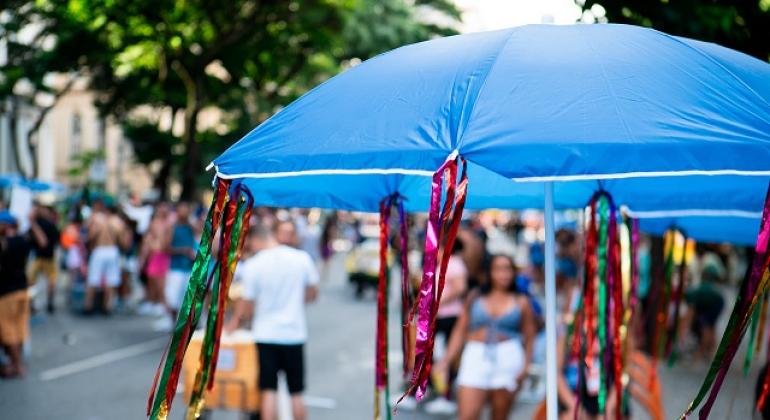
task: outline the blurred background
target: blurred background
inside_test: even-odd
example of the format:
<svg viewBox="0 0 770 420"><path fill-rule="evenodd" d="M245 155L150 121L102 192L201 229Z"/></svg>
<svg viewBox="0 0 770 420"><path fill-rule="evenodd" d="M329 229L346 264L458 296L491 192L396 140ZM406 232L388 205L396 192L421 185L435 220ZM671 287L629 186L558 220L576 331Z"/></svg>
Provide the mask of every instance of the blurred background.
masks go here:
<svg viewBox="0 0 770 420"><path fill-rule="evenodd" d="M133 419L142 417L147 394L170 327L162 309L152 308L140 262L156 235L166 235L176 220L180 201L192 205L188 219L199 234L213 174L203 169L217 155L257 125L319 83L375 55L403 45L438 37L535 23L568 24L630 23L724 45L766 61L770 60L770 0L584 0L332 0L312 1L104 0L5 0L0 7L0 210L7 208L23 231L35 220L50 238L52 256L39 248L30 259L29 278L32 314L24 348L25 376L0 380L0 413L14 419ZM316 258L322 279L320 302L309 308L308 397L311 418L365 418L371 414L375 315L373 293L364 286L376 263L377 220L374 216L316 209L258 209L257 220L293 220L297 226L298 245ZM98 204L105 204L123 221L131 237L121 268L121 282L112 316L82 317L84 262L70 259L88 234L85 224ZM469 215L464 228L470 242L478 241L477 254L505 253L514 256L518 268L533 278L536 296L543 220L538 212L491 212ZM693 276L700 276L706 266L717 266L719 290L729 309L747 261L745 250L725 244L704 245L692 264ZM667 418L678 416L697 388L705 371L705 360L686 361L662 370L663 404ZM750 418L753 380L734 374L723 391L734 395L719 401L714 418ZM542 385L533 379L531 390L514 409L515 418L529 417L543 396ZM452 418L453 414L430 414L420 407L397 414L406 418ZM31 270L36 259L52 260L57 270ZM574 232L577 216L564 213L560 227ZM236 418L237 411L213 411L214 418ZM425 219L414 218L414 238L419 237ZM468 268L479 270L473 252L466 251ZM401 357L393 339L392 359ZM653 237L649 253L660 252Z"/></svg>

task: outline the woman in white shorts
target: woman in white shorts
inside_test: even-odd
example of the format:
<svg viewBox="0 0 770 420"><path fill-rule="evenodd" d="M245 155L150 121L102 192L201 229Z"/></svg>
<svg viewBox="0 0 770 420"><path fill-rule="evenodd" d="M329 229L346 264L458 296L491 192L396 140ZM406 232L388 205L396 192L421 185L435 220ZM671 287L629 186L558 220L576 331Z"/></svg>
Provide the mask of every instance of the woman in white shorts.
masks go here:
<svg viewBox="0 0 770 420"><path fill-rule="evenodd" d="M437 372L447 373L449 365L462 352L457 380L458 388L458 412L460 420L478 419L487 401L491 403L491 419L496 420L507 419L514 402L516 392L521 381L525 376L531 359L533 342L536 331L535 319L528 298L524 295L517 293L515 285L515 270L513 260L506 255L495 255L490 259L486 284L478 291L469 297L464 310L454 327L445 358L436 364Z"/></svg>

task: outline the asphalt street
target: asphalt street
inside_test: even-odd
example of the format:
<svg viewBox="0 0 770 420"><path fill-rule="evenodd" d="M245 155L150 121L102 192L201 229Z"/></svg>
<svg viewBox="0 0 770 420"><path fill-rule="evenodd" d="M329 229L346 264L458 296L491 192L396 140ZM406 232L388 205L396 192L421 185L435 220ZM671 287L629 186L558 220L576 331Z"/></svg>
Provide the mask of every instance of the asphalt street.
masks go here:
<svg viewBox="0 0 770 420"><path fill-rule="evenodd" d="M93 420L143 419L149 387L167 338L166 334L152 332L150 318L131 315L85 318L60 311L53 316L37 316L34 322L27 363L28 371L24 379L0 381L0 418L19 420L54 419ZM352 290L345 282L340 258L336 258L328 280L323 284L320 300L308 308L310 338L306 348L309 419L365 419L372 417L375 314L375 300L373 294L360 301L354 299ZM697 390L705 372L705 365L685 361L672 368L660 367L666 418L677 418ZM712 419L750 419L754 383L758 366L755 365L747 378L734 366L713 411ZM391 366L397 366L400 360L397 323L393 323L391 331ZM510 418L530 418L535 406L531 404L519 404ZM400 409L395 418L403 419L432 418L421 410L415 412ZM184 402L179 394L170 418L181 419ZM214 411L212 419L236 419L238 413ZM634 407L634 418L647 418L638 407ZM397 309L395 303L391 309L395 318ZM400 386L394 383L392 389L396 393ZM742 363L743 351L737 356Z"/></svg>

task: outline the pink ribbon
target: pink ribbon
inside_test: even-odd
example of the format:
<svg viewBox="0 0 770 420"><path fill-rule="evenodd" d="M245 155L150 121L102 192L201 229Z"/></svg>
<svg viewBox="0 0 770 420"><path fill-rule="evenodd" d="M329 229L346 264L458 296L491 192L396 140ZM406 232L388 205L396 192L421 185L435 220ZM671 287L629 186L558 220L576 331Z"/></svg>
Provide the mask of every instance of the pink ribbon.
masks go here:
<svg viewBox="0 0 770 420"><path fill-rule="evenodd" d="M464 206L467 178L465 161L453 154L433 175L430 208L426 234L423 268L423 276L420 286L416 309L417 313L415 363L410 386L402 398L416 389L415 396L418 401L424 397L431 366L433 345L435 334L435 317L443 286L443 279L446 269L446 261L443 261L438 273L438 252L442 237L447 236L447 245L451 250ZM440 213L444 174L449 176L447 188L446 203ZM463 173L460 185L456 185L458 160L463 163ZM408 321L411 323L415 312L414 307ZM454 212L451 211L454 200ZM449 221L451 212L452 217L451 224Z"/></svg>

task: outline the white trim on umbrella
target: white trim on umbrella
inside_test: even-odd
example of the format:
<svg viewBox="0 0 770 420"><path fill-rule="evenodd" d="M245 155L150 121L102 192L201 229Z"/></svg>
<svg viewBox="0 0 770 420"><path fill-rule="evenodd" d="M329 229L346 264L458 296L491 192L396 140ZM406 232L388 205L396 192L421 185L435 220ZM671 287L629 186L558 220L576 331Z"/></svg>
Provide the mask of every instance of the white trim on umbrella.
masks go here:
<svg viewBox="0 0 770 420"><path fill-rule="evenodd" d="M770 170L745 170L723 169L721 170L692 170L670 171L632 172L602 174L557 175L549 176L515 177L510 179L516 182L537 182L560 181L573 181L590 180L613 179L641 178L658 177L689 176L699 175L708 176L734 175L739 176L770 176Z"/></svg>
<svg viewBox="0 0 770 420"><path fill-rule="evenodd" d="M280 178L285 178L303 176L343 175L407 175L432 177L435 172L425 170L398 168L380 169L382 168L360 169L324 169L296 171L261 173L224 174L214 165L218 177L224 179L255 178L253 179Z"/></svg>
<svg viewBox="0 0 770 420"><path fill-rule="evenodd" d="M614 179L686 176L700 175L705 176L721 176L725 175L746 176L770 176L770 171L759 170L753 171L729 169L721 170L693 170L671 171L636 172L601 174L590 174L520 177L510 178L516 182L540 182L563 181L574 181ZM220 172L218 167L213 162L206 167L207 171L214 168L217 176L223 179L252 178L258 179L273 178L284 178L302 176L347 175L408 175L432 177L435 171L401 168L377 168L355 169L319 169L292 171L257 173L253 172L234 174L227 174Z"/></svg>
<svg viewBox="0 0 770 420"><path fill-rule="evenodd" d="M634 211L629 209L625 211L631 217L641 219L667 218L684 217L732 217L756 219L761 219L762 212L755 212L740 210L720 210L698 209L665 210L659 211Z"/></svg>

